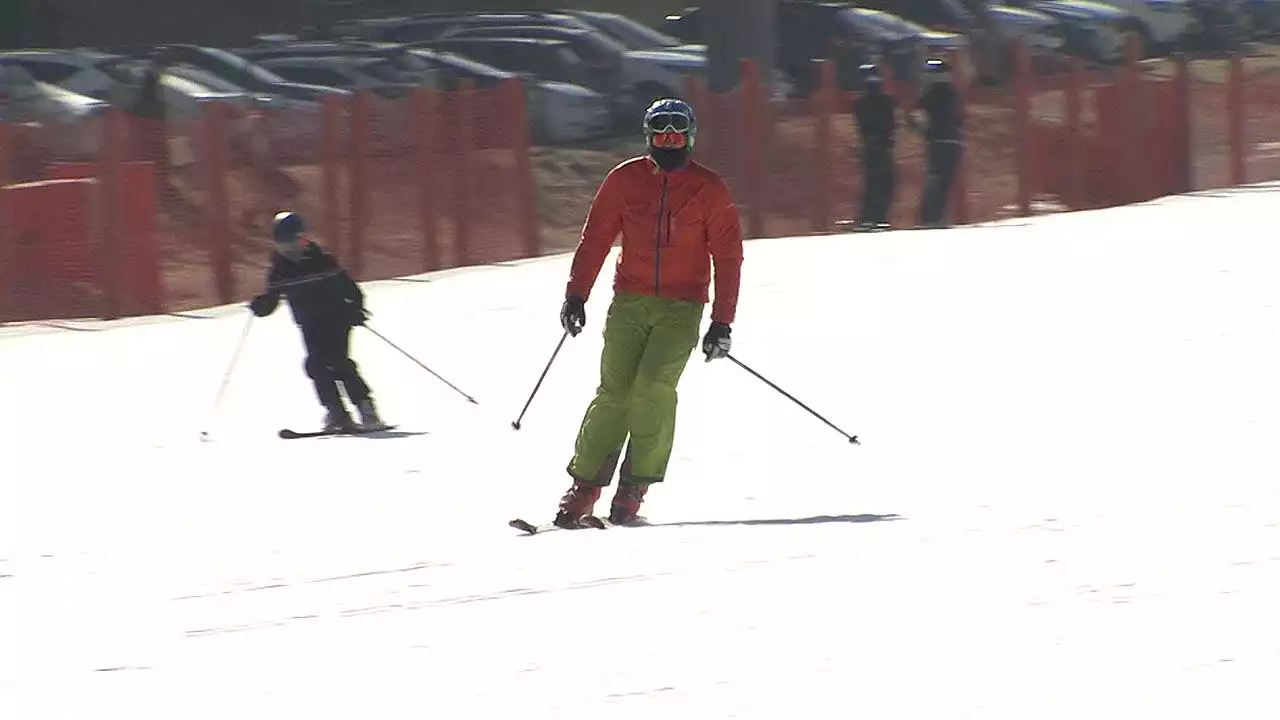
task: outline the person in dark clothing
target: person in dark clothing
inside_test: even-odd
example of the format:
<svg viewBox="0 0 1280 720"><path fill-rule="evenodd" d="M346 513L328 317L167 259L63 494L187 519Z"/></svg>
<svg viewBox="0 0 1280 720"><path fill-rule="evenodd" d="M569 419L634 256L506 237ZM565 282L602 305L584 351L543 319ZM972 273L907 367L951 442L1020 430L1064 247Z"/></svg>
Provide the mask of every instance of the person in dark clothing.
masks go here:
<svg viewBox="0 0 1280 720"><path fill-rule="evenodd" d="M889 228L888 216L895 187L895 172L893 156L896 104L894 98L883 91L883 80L875 64L865 64L859 68L864 84L864 91L854 103L854 114L862 138L863 198L858 220L859 230L880 230Z"/></svg>
<svg viewBox="0 0 1280 720"><path fill-rule="evenodd" d="M928 126L923 135L927 143L927 170L919 217L920 224L925 227L943 227L947 202L961 154L961 129L963 125L963 110L958 93L951 82L948 64L940 58L931 58L925 62L924 77L927 86L920 98L919 105L928 115ZM908 123L919 133L914 119L909 116Z"/></svg>
<svg viewBox="0 0 1280 720"><path fill-rule="evenodd" d="M376 412L369 387L360 375L356 364L349 356L350 329L364 324L367 318L362 290L335 258L306 236L302 219L297 213L285 211L277 214L273 222L275 249L264 292L251 300L249 307L256 316L264 317L274 312L282 295L287 299L295 322L300 328L307 354L303 368L314 383L318 398L326 411L325 432L341 432L356 429L339 391L339 382L359 412L363 430L386 427Z"/></svg>

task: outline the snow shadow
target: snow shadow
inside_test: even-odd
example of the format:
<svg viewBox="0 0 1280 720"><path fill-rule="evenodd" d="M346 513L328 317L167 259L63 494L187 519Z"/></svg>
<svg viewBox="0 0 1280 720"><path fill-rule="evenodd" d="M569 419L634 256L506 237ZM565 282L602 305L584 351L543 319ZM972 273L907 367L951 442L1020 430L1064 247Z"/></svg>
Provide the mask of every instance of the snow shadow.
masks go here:
<svg viewBox="0 0 1280 720"><path fill-rule="evenodd" d="M884 514L825 515L799 518L687 521L682 522L660 523L644 522L645 526L655 527L744 526L780 526L811 525L837 523L849 523L854 524L905 520L902 516L891 513Z"/></svg>

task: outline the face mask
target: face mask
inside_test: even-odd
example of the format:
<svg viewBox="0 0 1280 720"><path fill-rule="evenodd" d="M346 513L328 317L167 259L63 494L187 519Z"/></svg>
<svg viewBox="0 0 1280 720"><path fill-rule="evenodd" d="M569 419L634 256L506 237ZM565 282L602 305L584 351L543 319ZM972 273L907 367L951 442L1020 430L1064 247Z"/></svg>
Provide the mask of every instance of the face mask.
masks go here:
<svg viewBox="0 0 1280 720"><path fill-rule="evenodd" d="M659 167L665 171L672 171L683 167L686 163L689 156L689 148L685 147L681 148L660 148L656 147L650 149L650 156Z"/></svg>
<svg viewBox="0 0 1280 720"><path fill-rule="evenodd" d="M291 261L296 262L303 258L304 246L301 241L293 241L295 242L277 243L275 247L277 252Z"/></svg>

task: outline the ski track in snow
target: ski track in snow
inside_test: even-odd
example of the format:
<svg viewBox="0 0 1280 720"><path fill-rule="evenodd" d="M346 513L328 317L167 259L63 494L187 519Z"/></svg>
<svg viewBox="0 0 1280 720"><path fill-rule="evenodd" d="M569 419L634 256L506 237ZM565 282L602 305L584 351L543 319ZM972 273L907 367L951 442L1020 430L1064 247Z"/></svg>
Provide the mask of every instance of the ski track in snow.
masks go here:
<svg viewBox="0 0 1280 720"><path fill-rule="evenodd" d="M210 406L246 317L239 305L173 317L0 327L5 468L0 479L0 718L325 718L654 718L1007 718L1280 717L1280 456L1280 247L1269 229L1280 185L1262 185L1116 208L938 231L758 240L748 243L734 355L861 439L856 447L733 364L692 358L682 384L677 442L667 483L654 487L643 510L651 526L523 535L505 525L512 516L546 523L568 481L564 471L582 412L594 389L613 264L607 263L588 306L588 331L566 344L517 433L510 428L560 336L556 316L569 263L566 256L366 284L373 326L481 402L474 407L366 331L356 330L353 351L387 420L419 435L276 440L277 428L310 428L321 420L286 307L255 323L218 415Z"/></svg>

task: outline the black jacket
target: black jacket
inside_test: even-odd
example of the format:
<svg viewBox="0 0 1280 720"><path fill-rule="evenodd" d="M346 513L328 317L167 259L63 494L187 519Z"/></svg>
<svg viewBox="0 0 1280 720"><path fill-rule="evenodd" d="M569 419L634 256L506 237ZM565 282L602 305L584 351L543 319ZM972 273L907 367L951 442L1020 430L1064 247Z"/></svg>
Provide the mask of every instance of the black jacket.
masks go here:
<svg viewBox="0 0 1280 720"><path fill-rule="evenodd" d="M924 138L930 142L960 139L960 131L963 124L963 114L958 93L950 82L939 82L930 86L921 97L919 107L928 113L929 123Z"/></svg>
<svg viewBox="0 0 1280 720"><path fill-rule="evenodd" d="M892 148L894 144L894 136L896 131L895 118L896 103L892 96L883 92L869 92L858 98L854 104L854 112L862 137L864 146L882 149Z"/></svg>
<svg viewBox="0 0 1280 720"><path fill-rule="evenodd" d="M260 316L270 315L276 309L281 295L287 299L295 322L302 327L336 323L344 323L352 326L364 324L364 296L358 285L344 268L339 265L334 257L313 243L308 245L301 259L295 262L277 253L273 255L265 292L253 300L252 309Z"/></svg>

